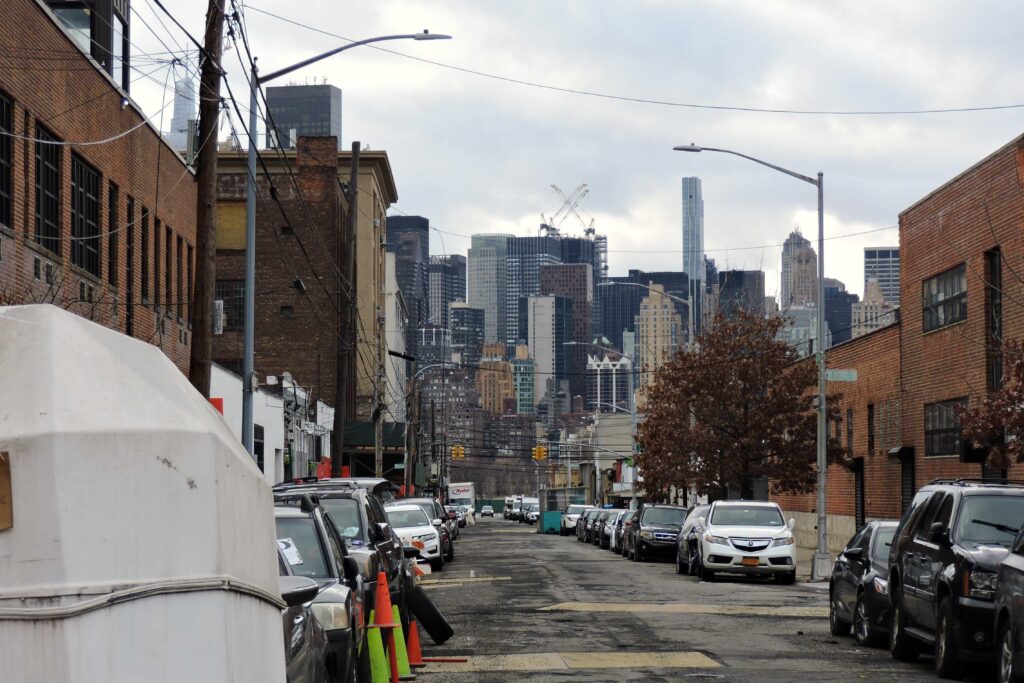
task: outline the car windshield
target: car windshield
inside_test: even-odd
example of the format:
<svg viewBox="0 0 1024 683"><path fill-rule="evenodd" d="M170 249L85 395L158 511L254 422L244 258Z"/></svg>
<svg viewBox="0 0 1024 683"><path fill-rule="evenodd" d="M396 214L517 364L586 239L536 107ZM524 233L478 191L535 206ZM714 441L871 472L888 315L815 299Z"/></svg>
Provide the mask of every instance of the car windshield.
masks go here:
<svg viewBox="0 0 1024 683"><path fill-rule="evenodd" d="M421 509L413 510L404 510L388 509L387 513L390 523L396 528L405 528L412 527L429 526L430 522L423 511Z"/></svg>
<svg viewBox="0 0 1024 683"><path fill-rule="evenodd" d="M571 515L575 515L579 514L588 508L582 505L570 505L567 509L566 514Z"/></svg>
<svg viewBox="0 0 1024 683"><path fill-rule="evenodd" d="M432 502L414 502L416 503L411 503L421 508L429 520L435 518L435 510Z"/></svg>
<svg viewBox="0 0 1024 683"><path fill-rule="evenodd" d="M685 511L679 508L659 507L649 508L644 512L642 520L643 524L681 525L682 523Z"/></svg>
<svg viewBox="0 0 1024 683"><path fill-rule="evenodd" d="M320 500L321 504L327 511L341 536L347 540L362 538L362 528L358 501L348 498L327 498Z"/></svg>
<svg viewBox="0 0 1024 683"><path fill-rule="evenodd" d="M956 532L960 542L987 543L1010 545L1024 521L1024 497L1003 495L995 496L971 495L965 497L958 520Z"/></svg>
<svg viewBox="0 0 1024 683"><path fill-rule="evenodd" d="M871 558L874 563L884 565L888 563L891 545L895 530L895 526L886 526L876 530L874 542L872 548Z"/></svg>
<svg viewBox="0 0 1024 683"><path fill-rule="evenodd" d="M313 519L308 517L276 518L277 542L290 566L294 575L316 579L330 578L327 559Z"/></svg>
<svg viewBox="0 0 1024 683"><path fill-rule="evenodd" d="M785 526L780 510L776 507L764 505L730 505L715 507L710 523L715 525L730 526L756 526L779 527Z"/></svg>

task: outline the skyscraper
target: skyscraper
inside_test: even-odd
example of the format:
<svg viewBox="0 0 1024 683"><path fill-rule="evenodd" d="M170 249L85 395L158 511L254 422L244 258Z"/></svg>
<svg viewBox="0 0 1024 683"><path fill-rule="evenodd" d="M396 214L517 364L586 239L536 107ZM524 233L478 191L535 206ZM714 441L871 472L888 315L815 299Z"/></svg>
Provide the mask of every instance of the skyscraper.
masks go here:
<svg viewBox="0 0 1024 683"><path fill-rule="evenodd" d="M727 270L719 272L719 295L718 310L724 317L734 317L739 310L760 316L764 309L765 287L765 275L763 271L737 270Z"/></svg>
<svg viewBox="0 0 1024 683"><path fill-rule="evenodd" d="M791 307L813 305L817 304L817 256L809 241L796 228L784 242L781 263L781 296L780 306L783 311Z"/></svg>
<svg viewBox="0 0 1024 683"><path fill-rule="evenodd" d="M860 301L858 295L847 292L843 282L830 278L825 278L824 286L825 296L825 316L828 327L832 334L831 343L835 345L850 340L852 336L852 306Z"/></svg>
<svg viewBox="0 0 1024 683"><path fill-rule="evenodd" d="M641 388L653 381L654 373L685 341L685 322L677 307L661 285L653 284L641 301L640 310L636 317L636 348L635 353L636 367L644 371L640 379Z"/></svg>
<svg viewBox="0 0 1024 683"><path fill-rule="evenodd" d="M702 195L701 180L696 177L683 177L682 182L682 220L683 242L683 271L689 278L689 299L693 309L688 316L693 322L694 333L699 334L701 321L706 270L704 252L704 209Z"/></svg>
<svg viewBox="0 0 1024 683"><path fill-rule="evenodd" d="M895 321L895 306L884 298L879 282L874 278L870 278L865 285L865 295L863 301L852 305L852 337L856 338L877 329L888 325Z"/></svg>
<svg viewBox="0 0 1024 683"><path fill-rule="evenodd" d="M196 104L195 81L189 76L176 80L174 89L173 112L169 130L165 137L168 143L177 151L186 151L188 144L188 139L190 120L194 123L197 117L196 110Z"/></svg>
<svg viewBox="0 0 1024 683"><path fill-rule="evenodd" d="M539 293L565 297L571 300L573 313L570 339L565 340L578 342L567 349L569 353L567 375L571 396L584 396L586 391L586 369L588 345L592 337L591 319L592 315L594 290L592 266L586 263L542 265L539 270Z"/></svg>
<svg viewBox="0 0 1024 683"><path fill-rule="evenodd" d="M595 288L606 291L602 300L602 328L595 328L595 336L606 338L612 347L628 354L624 337L625 333L632 334L635 329L635 319L640 310L640 301L649 292L643 287L632 286L636 284L650 286L654 284L661 285L669 295L688 301L688 277L681 272L665 271L650 272L634 269L630 269L628 275L607 278L612 282L625 284ZM672 303L686 322L688 318L685 304L673 299Z"/></svg>
<svg viewBox="0 0 1024 683"><path fill-rule="evenodd" d="M551 384L547 381L552 378L556 387L560 381L565 379L570 347L563 343L571 340L572 308L572 300L563 296L533 296L520 298L519 304L522 329L519 336L525 339L534 363L534 406L544 397L545 389Z"/></svg>
<svg viewBox="0 0 1024 683"><path fill-rule="evenodd" d="M471 306L485 310L485 342L507 341L506 326L507 322L506 309L506 282L508 245L513 236L506 234L478 234L472 236L467 261L467 303Z"/></svg>
<svg viewBox="0 0 1024 683"><path fill-rule="evenodd" d="M417 331L427 323L430 317L428 299L429 233L429 219L421 216L388 216L386 220L386 233L387 251L396 254L396 276L400 290L405 301L409 320L407 326L406 349L409 354L416 357L420 336ZM437 325L445 327L436 321L432 321Z"/></svg>
<svg viewBox="0 0 1024 683"><path fill-rule="evenodd" d="M428 279L429 301L429 316L431 321L444 326L448 325L449 317L449 307L453 302L466 300L466 283L467 261L465 256L457 255L434 255L430 257Z"/></svg>
<svg viewBox="0 0 1024 683"><path fill-rule="evenodd" d="M463 302L456 302L451 305L449 328L453 361L468 366L471 375L475 374L475 370L481 358L484 345L484 327L485 313L482 309L474 308Z"/></svg>
<svg viewBox="0 0 1024 683"><path fill-rule="evenodd" d="M335 136L341 150L342 138L342 90L330 85L286 85L266 88L266 99L269 117L273 124L273 129L268 125L266 136L266 147L278 147L292 150L294 141L299 135L312 136Z"/></svg>
<svg viewBox="0 0 1024 683"><path fill-rule="evenodd" d="M894 306L900 306L900 272L899 247L866 247L864 251L864 268L865 300L867 296L867 284L869 279L873 278L877 280L882 295L885 300Z"/></svg>
<svg viewBox="0 0 1024 683"><path fill-rule="evenodd" d="M516 343L523 323L520 317L519 300L524 297L528 297L540 293L539 269L542 265L562 263L561 240L553 235L540 235L538 236L514 237L509 240L506 264L506 341L511 349Z"/></svg>

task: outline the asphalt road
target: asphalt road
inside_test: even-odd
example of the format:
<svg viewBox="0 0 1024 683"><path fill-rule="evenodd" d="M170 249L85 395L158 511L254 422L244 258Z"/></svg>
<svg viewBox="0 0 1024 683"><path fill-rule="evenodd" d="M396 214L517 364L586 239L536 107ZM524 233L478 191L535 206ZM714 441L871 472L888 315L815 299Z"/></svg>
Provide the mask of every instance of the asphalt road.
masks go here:
<svg viewBox="0 0 1024 683"><path fill-rule="evenodd" d="M912 664L895 662L885 650L856 647L852 638L832 638L827 629L827 590L805 584L789 586L737 578L704 583L693 577L677 576L671 561L636 563L568 537L537 535L534 528L498 518L465 528L456 546L456 560L442 571L423 578L431 596L455 628L456 635L442 647L424 642L424 656L462 658L469 661L433 664L419 671L419 681L667 681L690 680L759 681L935 681L929 657Z"/></svg>

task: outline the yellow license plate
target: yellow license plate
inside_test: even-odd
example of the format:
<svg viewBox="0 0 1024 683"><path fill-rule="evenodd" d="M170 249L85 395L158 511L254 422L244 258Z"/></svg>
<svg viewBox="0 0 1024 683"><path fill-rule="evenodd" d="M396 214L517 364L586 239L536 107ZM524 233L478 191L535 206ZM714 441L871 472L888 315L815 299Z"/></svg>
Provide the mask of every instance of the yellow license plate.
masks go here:
<svg viewBox="0 0 1024 683"><path fill-rule="evenodd" d="M742 560L742 566L759 566L759 558L755 557L743 557Z"/></svg>

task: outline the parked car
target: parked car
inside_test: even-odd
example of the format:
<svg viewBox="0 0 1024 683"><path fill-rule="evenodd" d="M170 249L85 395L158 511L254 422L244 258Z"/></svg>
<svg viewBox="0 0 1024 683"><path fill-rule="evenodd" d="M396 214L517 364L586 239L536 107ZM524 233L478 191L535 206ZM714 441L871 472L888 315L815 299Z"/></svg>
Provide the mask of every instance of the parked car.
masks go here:
<svg viewBox="0 0 1024 683"><path fill-rule="evenodd" d="M610 530L609 535L609 549L614 552L621 553L622 528L625 521L633 514L633 510L619 510L620 514L616 517L615 521Z"/></svg>
<svg viewBox="0 0 1024 683"><path fill-rule="evenodd" d="M382 503L370 487L352 486L337 480L321 480L314 483L277 487L275 494L275 501L287 501L312 493L330 517L346 545L347 552L359 565L364 587L364 604L371 610L375 602L377 577L383 571L387 578L392 604L404 605L403 569L406 562L401 541L390 525Z"/></svg>
<svg viewBox="0 0 1024 683"><path fill-rule="evenodd" d="M459 534L458 530L466 526L465 514L459 506L448 505L444 507L449 519L453 519L452 515L454 515L454 519L456 523L456 534Z"/></svg>
<svg viewBox="0 0 1024 683"><path fill-rule="evenodd" d="M508 520L512 520L514 519L513 515L515 507L515 503L517 499L521 499L521 496L517 496L515 497L506 497L505 504L503 511L503 515L504 519Z"/></svg>
<svg viewBox="0 0 1024 683"><path fill-rule="evenodd" d="M522 496L517 496L513 502L511 510L508 517L511 521L521 521L524 501Z"/></svg>
<svg viewBox="0 0 1024 683"><path fill-rule="evenodd" d="M592 544L602 548L604 547L603 542L606 524L609 519L617 514L617 510L613 509L603 509L597 516L594 521L594 526L591 541Z"/></svg>
<svg viewBox="0 0 1024 683"><path fill-rule="evenodd" d="M889 593L888 589L889 555L897 522L875 521L867 524L851 539L834 563L829 585L830 607L830 630L833 635L848 635L852 626L857 643L862 646L875 645L887 642L889 630Z"/></svg>
<svg viewBox="0 0 1024 683"><path fill-rule="evenodd" d="M640 510L633 510L623 518L619 534L619 540L618 544L620 553L624 557L628 557L631 550L633 537L631 531L636 522Z"/></svg>
<svg viewBox="0 0 1024 683"><path fill-rule="evenodd" d="M620 509L613 509L605 519L600 531L598 543L599 547L603 549L611 549L616 522L628 511Z"/></svg>
<svg viewBox="0 0 1024 683"><path fill-rule="evenodd" d="M704 532L704 527L698 522L705 517L710 509L709 504L691 506L678 535L676 543L676 574L696 574L698 564L699 548L699 541Z"/></svg>
<svg viewBox="0 0 1024 683"><path fill-rule="evenodd" d="M675 553L676 540L683 523L686 512L685 508L679 506L655 504L643 504L639 510L635 522L630 528L630 541L629 558L641 562L653 555Z"/></svg>
<svg viewBox="0 0 1024 683"><path fill-rule="evenodd" d="M601 509L596 509L583 516L584 523L583 536L583 541L586 543L593 543L595 531L595 523L598 517L605 510Z"/></svg>
<svg viewBox="0 0 1024 683"><path fill-rule="evenodd" d="M891 551L889 586L892 611L890 650L893 658L912 661L926 647L933 647L935 671L942 677L958 676L963 661L992 661L996 650L994 639L997 569L1024 522L1024 486L986 483L964 480L937 480L923 487L914 498L899 523Z"/></svg>
<svg viewBox="0 0 1024 683"><path fill-rule="evenodd" d="M597 508L589 508L580 513L577 519L576 531L577 542L584 542L586 529L589 518L597 513Z"/></svg>
<svg viewBox="0 0 1024 683"><path fill-rule="evenodd" d="M481 507L480 514L481 517L494 517L494 508L490 505L485 505Z"/></svg>
<svg viewBox="0 0 1024 683"><path fill-rule="evenodd" d="M397 485L387 479L375 477L322 478L313 476L309 477L296 478L290 481L277 484L272 488L275 493L289 488L307 486L318 487L324 485L331 485L337 487L359 488L369 491L374 495L384 504L393 502L400 489Z"/></svg>
<svg viewBox="0 0 1024 683"><path fill-rule="evenodd" d="M438 571L442 570L445 562L441 544L441 533L439 521L429 519L421 506L413 504L393 503L386 507L387 516L393 527L398 534L404 546L411 546L417 548L421 557L428 560L432 569Z"/></svg>
<svg viewBox="0 0 1024 683"><path fill-rule="evenodd" d="M995 633L995 644L998 661L999 683L1019 683L1024 680L1024 596L1024 526L1014 540L1009 553L999 564L997 574Z"/></svg>
<svg viewBox="0 0 1024 683"><path fill-rule="evenodd" d="M286 677L287 683L324 683L327 679L328 642L326 632L313 614L310 604L319 594L319 586L314 580L304 577L297 577L292 574L290 565L278 547L279 569L279 591L286 606L282 611Z"/></svg>
<svg viewBox="0 0 1024 683"><path fill-rule="evenodd" d="M521 523L529 523L528 514L531 507L534 507L539 510L539 499L535 497L524 497L521 502L521 506L518 515L516 519Z"/></svg>
<svg viewBox="0 0 1024 683"><path fill-rule="evenodd" d="M401 499L395 502L406 504L415 504L421 507L430 520L438 519L442 520L441 531L442 550L446 562L454 561L454 537L452 534L452 526L446 518L447 516L439 502L435 499L423 497L424 498L413 498Z"/></svg>
<svg viewBox="0 0 1024 683"><path fill-rule="evenodd" d="M580 514L584 511L592 508L592 506L579 504L571 504L566 509L561 517L560 526L560 535L565 536L574 532Z"/></svg>
<svg viewBox="0 0 1024 683"><path fill-rule="evenodd" d="M524 521L530 525L537 523L540 515L539 505L531 504L525 508L524 515Z"/></svg>
<svg viewBox="0 0 1024 683"><path fill-rule="evenodd" d="M771 576L780 583L794 583L796 573L796 544L792 530L796 523L791 519L787 525L778 504L770 502L734 501L721 500L713 502L706 518L701 518L699 523L706 529L700 541L699 566L698 573L702 580L711 582L717 572L737 573L746 575Z"/></svg>
<svg viewBox="0 0 1024 683"><path fill-rule="evenodd" d="M346 547L333 523L313 495L305 495L290 501L276 502L274 509L278 545L283 553L293 575L313 579L318 585L318 592L311 604L311 611L325 631L328 639L327 658L327 669L333 680L355 680L359 652L364 635L368 611L364 609L362 579L357 562L347 554Z"/></svg>

